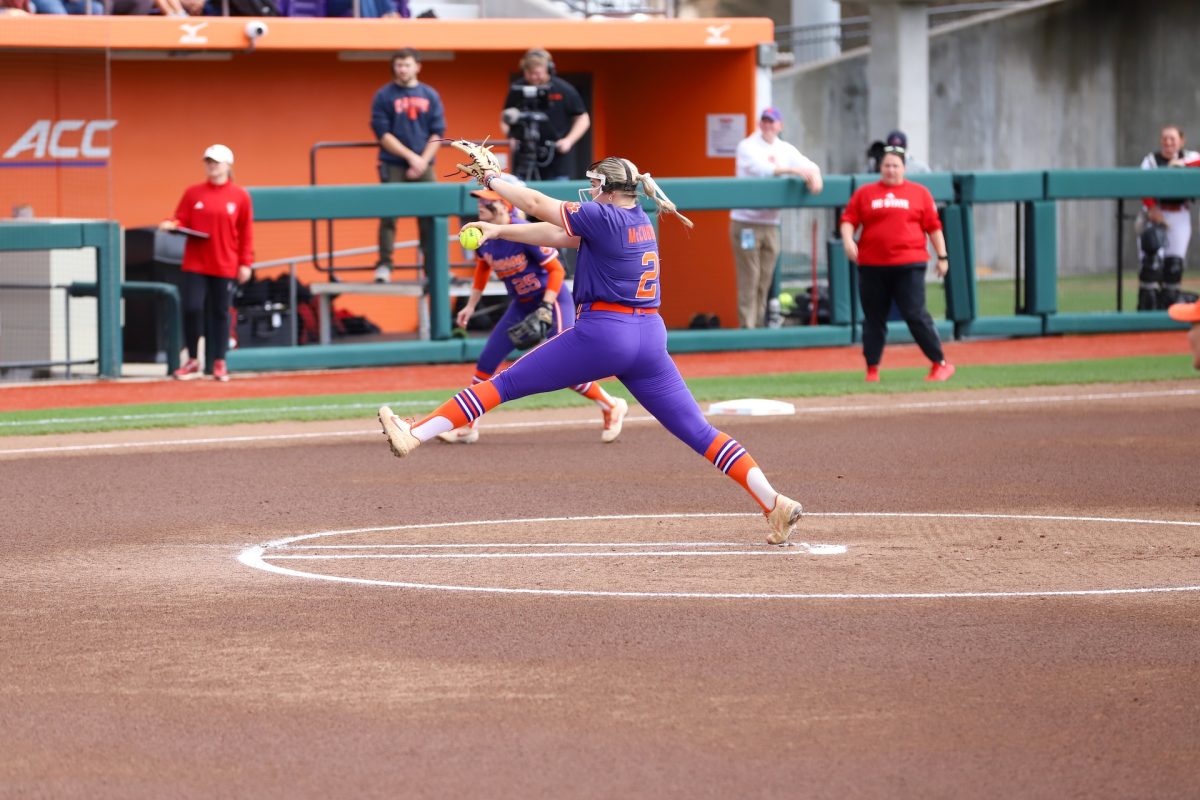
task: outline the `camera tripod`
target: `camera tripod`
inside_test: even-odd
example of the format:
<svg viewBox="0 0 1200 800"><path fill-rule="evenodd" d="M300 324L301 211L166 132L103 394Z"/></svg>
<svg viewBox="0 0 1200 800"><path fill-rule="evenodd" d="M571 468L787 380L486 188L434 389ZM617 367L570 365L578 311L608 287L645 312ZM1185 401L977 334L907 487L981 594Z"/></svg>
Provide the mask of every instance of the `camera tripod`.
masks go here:
<svg viewBox="0 0 1200 800"><path fill-rule="evenodd" d="M539 141L526 139L519 142L513 161L513 174L525 182L542 180L542 170L547 167L553 162L555 153L554 141Z"/></svg>

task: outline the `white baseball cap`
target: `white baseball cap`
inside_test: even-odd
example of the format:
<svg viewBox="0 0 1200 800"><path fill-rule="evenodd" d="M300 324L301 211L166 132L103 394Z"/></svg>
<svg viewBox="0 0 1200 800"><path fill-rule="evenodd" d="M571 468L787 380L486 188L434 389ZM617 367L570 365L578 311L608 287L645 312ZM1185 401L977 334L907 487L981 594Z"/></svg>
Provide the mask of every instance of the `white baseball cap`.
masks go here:
<svg viewBox="0 0 1200 800"><path fill-rule="evenodd" d="M210 159L220 163L232 165L234 162L234 156L230 148L221 144L214 144L206 149L204 153L204 159Z"/></svg>

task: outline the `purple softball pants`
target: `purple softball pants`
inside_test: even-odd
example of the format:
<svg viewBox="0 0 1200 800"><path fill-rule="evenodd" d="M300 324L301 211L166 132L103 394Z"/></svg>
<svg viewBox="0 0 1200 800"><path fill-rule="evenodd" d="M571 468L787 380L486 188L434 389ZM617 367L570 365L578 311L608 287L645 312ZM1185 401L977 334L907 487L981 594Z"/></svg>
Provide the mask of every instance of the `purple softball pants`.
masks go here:
<svg viewBox="0 0 1200 800"><path fill-rule="evenodd" d="M477 371L492 376L500 365L513 350L513 346L507 334L507 330L540 306L541 295L535 299L527 302L512 301L489 335L476 364ZM573 298L568 287L564 284L556 298L556 320L550 336L558 335L553 331L563 331L575 325L575 307Z"/></svg>
<svg viewBox="0 0 1200 800"><path fill-rule="evenodd" d="M570 329L536 347L492 380L503 402L534 394L552 391L615 375L637 401L674 435L702 456L719 432L707 420L687 387L666 348L666 328L659 314L637 315L606 311L585 311Z"/></svg>

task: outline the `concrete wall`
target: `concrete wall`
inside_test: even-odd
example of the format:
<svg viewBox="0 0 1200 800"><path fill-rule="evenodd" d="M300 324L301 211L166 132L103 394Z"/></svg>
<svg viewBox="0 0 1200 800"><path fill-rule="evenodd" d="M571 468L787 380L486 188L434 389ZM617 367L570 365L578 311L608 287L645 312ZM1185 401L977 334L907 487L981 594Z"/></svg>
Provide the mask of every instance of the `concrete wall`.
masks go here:
<svg viewBox="0 0 1200 800"><path fill-rule="evenodd" d="M1049 0L936 29L930 38L930 165L937 170L988 170L1136 166L1146 153L1157 148L1160 125L1173 121L1193 133L1191 145L1200 146L1200 61L1194 32L1200 29L1200 4L1192 0L1162 0L1135 8L1115 0ZM785 136L832 174L863 170L867 145L887 132L867 130L867 52L861 49L829 61L776 74L774 84L775 100L785 114ZM1115 200L1059 204L1060 265L1064 273L1104 272L1116 266ZM1013 207L982 208L977 217L980 271L1011 275L1014 259ZM1127 269L1137 256L1130 235L1124 251Z"/></svg>

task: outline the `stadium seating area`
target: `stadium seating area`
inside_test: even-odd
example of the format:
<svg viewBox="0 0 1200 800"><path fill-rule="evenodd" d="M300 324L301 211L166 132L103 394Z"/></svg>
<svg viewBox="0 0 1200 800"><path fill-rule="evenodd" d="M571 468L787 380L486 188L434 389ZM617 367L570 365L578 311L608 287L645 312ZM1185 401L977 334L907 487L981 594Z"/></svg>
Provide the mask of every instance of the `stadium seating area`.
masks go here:
<svg viewBox="0 0 1200 800"><path fill-rule="evenodd" d="M305 17L311 18L332 17L389 18L407 18L411 16L408 0L349 0L0 0L0 14L14 14L65 15L69 14L114 15Z"/></svg>

